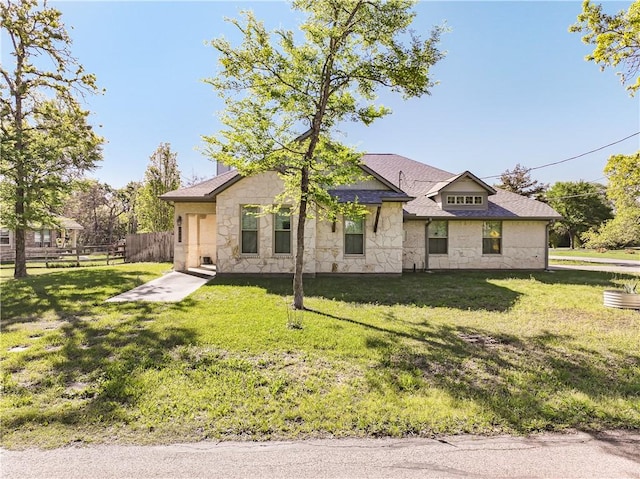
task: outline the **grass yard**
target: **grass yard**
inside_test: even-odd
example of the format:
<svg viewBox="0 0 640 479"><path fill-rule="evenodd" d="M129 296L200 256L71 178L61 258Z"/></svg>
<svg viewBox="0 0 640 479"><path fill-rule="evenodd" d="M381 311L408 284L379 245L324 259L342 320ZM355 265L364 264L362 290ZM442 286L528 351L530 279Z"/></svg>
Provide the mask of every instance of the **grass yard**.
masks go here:
<svg viewBox="0 0 640 479"><path fill-rule="evenodd" d="M549 254L555 256L559 256L574 257L578 258L583 257L587 257L611 259L616 259L640 261L640 249L638 249L610 250L602 251L590 249L585 249L581 248L572 250L567 248L549 248Z"/></svg>
<svg viewBox="0 0 640 479"><path fill-rule="evenodd" d="M129 264L119 266L52 271L20 281L7 280L2 283L2 333L0 350L3 390L1 401L1 446L10 448L62 446L73 443L155 443L215 439L269 439L355 436L523 433L542 430L640 428L640 312L603 308L602 291L625 277L596 272L560 271L553 273L465 272L406 274L401 278L327 277L305 280L306 306L301 329L287 328L290 280L268 278L216 279L179 304L104 303L105 299L169 270L167 264Z"/></svg>

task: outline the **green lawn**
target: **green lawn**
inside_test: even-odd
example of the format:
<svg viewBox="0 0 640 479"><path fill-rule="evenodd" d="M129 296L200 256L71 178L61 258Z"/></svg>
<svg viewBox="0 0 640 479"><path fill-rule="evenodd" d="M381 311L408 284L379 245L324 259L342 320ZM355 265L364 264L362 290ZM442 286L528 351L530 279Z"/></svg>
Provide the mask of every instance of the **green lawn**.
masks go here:
<svg viewBox="0 0 640 479"><path fill-rule="evenodd" d="M3 385L1 408L2 447L50 447L76 443L156 443L207 439L252 439L355 436L522 433L542 430L640 428L640 312L603 308L601 291L625 279L619 274L571 271L524 273L459 272L405 275L401 278L357 277L324 277L305 281L306 305L302 329L287 329L290 280L269 278L216 279L178 304L104 303L105 299L167 271L167 264L130 264L119 266L55 271L18 281L2 282L2 334L0 348Z"/></svg>
<svg viewBox="0 0 640 479"><path fill-rule="evenodd" d="M555 256L578 257L588 257L612 259L619 259L640 261L640 249L610 250L603 251L588 249L577 249L571 250L567 248L549 248L549 254Z"/></svg>

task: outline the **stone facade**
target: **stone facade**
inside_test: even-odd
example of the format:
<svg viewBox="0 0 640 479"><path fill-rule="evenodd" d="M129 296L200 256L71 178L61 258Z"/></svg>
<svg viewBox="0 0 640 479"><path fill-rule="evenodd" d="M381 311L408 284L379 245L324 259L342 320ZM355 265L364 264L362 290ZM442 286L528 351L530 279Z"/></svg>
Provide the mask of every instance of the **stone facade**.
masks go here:
<svg viewBox="0 0 640 479"><path fill-rule="evenodd" d="M533 221L511 220L502 222L502 254L482 254L482 220L464 220L448 221L448 255L430 254L427 261L425 244L426 220L405 221L406 237L404 243L403 268L410 271L415 264L417 269L433 269L544 269L546 265L546 233L547 221Z"/></svg>
<svg viewBox="0 0 640 479"><path fill-rule="evenodd" d="M242 207L246 205L263 205L267 207L273 206L276 198L284 189L284 183L275 172L268 172L245 178L226 189L217 196L216 213L219 220L217 226L217 271L221 273L266 273L270 274L294 272L295 260L293 254L274 254L274 214L268 212L258 217L258 254L241 254L241 217ZM304 274L315 274L315 219L307 218L305 236L305 263ZM294 213L291 224L291 249L295 252L297 220Z"/></svg>
<svg viewBox="0 0 640 479"><path fill-rule="evenodd" d="M335 232L332 224L327 222L319 222L317 226L316 247L316 273L373 273L384 274L391 273L400 274L402 270L402 203L384 202L381 207L377 231L373 231L377 212L377 206L368 206L364 224L364 255L344 255L344 222L340 220L336 221Z"/></svg>
<svg viewBox="0 0 640 479"><path fill-rule="evenodd" d="M269 172L245 178L219 193L215 202L176 202L175 216L182 220L182 237L176 232L175 239L174 266L176 270L185 270L199 265L204 257L211 257L219 273L290 274L294 273L297 217L293 214L291 224L291 254L274 254L274 214L268 211L258 217L258 253L245 255L241 251L241 214L243 206L252 205L273 206L276 198L283 190L283 183L276 173ZM381 206L376 232L374 228L378 207L370 206L365 220L364 255L344 255L344 224L341 219L336 222L334 231L333 223L312 217L306 220L304 274L327 273L391 273L400 274L402 270L402 242L403 236L402 203L385 203ZM381 187L380 182L366 181L358 185L372 189Z"/></svg>
<svg viewBox="0 0 640 479"><path fill-rule="evenodd" d="M448 221L448 254L426 254L426 220L409 219L403 215L403 203L382 201L381 206L367 205L367 214L364 221L364 255L345 255L344 219L340 218L334 224L319 219L312 215L306 220L304 273L352 273L401 274L403 270L446 269L544 269L546 265L547 220L514 220L502 221L501 254L483 254L483 219L456 219ZM267 172L231 183L211 199L175 201L175 215L181 219L181 234L175 233L175 270L183 270L198 266L210 258L220 274L293 274L295 265L295 257L297 217L294 211L291 220L291 254L275 254L275 214L268 209L275 205L275 200L284 190L283 180L274 172ZM257 218L257 252L250 254L242 253L242 211L244 206L258 206L262 212ZM463 179L442 191L481 194L486 198L486 192L472 180ZM341 189L386 189L389 187L372 178Z"/></svg>

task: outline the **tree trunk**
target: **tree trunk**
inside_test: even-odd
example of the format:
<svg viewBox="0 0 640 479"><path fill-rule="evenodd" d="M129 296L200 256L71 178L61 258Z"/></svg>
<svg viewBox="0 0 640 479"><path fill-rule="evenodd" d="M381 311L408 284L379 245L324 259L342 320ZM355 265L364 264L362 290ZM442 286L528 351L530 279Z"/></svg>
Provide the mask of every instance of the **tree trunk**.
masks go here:
<svg viewBox="0 0 640 479"><path fill-rule="evenodd" d="M24 189L20 187L16 189L16 196L15 211L17 222L16 220L15 237L15 261L14 278L23 278L27 276L26 259L26 247L24 221Z"/></svg>
<svg viewBox="0 0 640 479"><path fill-rule="evenodd" d="M308 167L302 167L301 178L301 196L298 219L296 245L295 269L293 283L294 302L293 305L294 309L303 310L304 308L303 275L304 257L304 238L306 217L308 204L307 199L307 195L309 187L309 176Z"/></svg>

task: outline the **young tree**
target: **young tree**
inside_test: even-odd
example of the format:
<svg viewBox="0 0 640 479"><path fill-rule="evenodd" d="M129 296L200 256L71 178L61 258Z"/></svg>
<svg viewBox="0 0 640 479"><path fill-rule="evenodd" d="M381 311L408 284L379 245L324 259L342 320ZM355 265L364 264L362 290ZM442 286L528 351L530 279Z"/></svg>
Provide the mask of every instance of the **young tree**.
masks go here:
<svg viewBox="0 0 640 479"><path fill-rule="evenodd" d="M574 248L580 235L593 227L598 226L612 217L612 211L605 195L605 186L582 181L576 182L557 182L548 189L546 196L548 203L559 213L563 216L562 221L556 223L556 232L568 234L570 242L570 248Z"/></svg>
<svg viewBox="0 0 640 479"><path fill-rule="evenodd" d="M173 206L159 199L160 194L180 188L180 173L177 166L177 154L171 151L170 143L161 143L149 159L149 164L146 170L144 180L138 193L136 204L140 232L159 232L172 230L173 220Z"/></svg>
<svg viewBox="0 0 640 479"><path fill-rule="evenodd" d="M409 98L427 94L434 84L429 75L429 68L444 56L437 48L442 27L436 27L424 41L409 30L415 14L411 9L413 2L406 0L371 1L363 0L294 0L291 7L305 16L297 34L289 30L279 29L271 32L249 12L244 12L244 20L230 20L243 35L242 44L234 48L224 39L212 40L211 45L219 52L221 69L217 76L208 80L225 100L226 110L221 118L226 128L217 135L206 137L211 157L235 168L244 176L270 170L278 171L286 186L279 200L293 201L297 210L297 239L293 285L295 309L303 309L304 232L307 215L312 212L334 218L338 211L363 214L358 206L340 205L326 190L338 185L353 182L360 174L360 154L338 142L334 133L341 122L352 121L367 124L390 113L390 109L374 104L378 87L386 87Z"/></svg>
<svg viewBox="0 0 640 479"><path fill-rule="evenodd" d="M628 84L626 88L632 97L640 87L640 37L640 0L633 1L627 11L622 11L614 15L608 15L602 11L602 5L593 4L590 0L584 0L582 8L582 13L578 15L576 24L572 25L569 30L573 32L586 33L582 38L584 43L590 44L595 47L592 53L586 56L586 60L596 62L604 72L605 67L617 68L620 64L624 70L618 73L623 85Z"/></svg>
<svg viewBox="0 0 640 479"><path fill-rule="evenodd" d="M505 170L500 177L500 183L494 186L509 191L531 198L540 199L548 187L548 185L539 183L538 181L531 178L530 169L522 166L518 163L513 170Z"/></svg>
<svg viewBox="0 0 640 479"><path fill-rule="evenodd" d="M7 36L6 47L13 59L0 67L1 82L0 87L0 122L2 155L0 160L2 217L3 224L15 231L16 258L14 277L26 277L25 230L32 224L56 224L51 212L59 208L74 179L87 170L93 168L101 156L100 147L102 139L94 133L88 123L88 112L82 109L74 95L97 92L94 76L86 73L69 51L71 41L61 21L61 13L45 4L39 8L37 0L22 0L18 2L8 0L0 3L1 25Z"/></svg>

